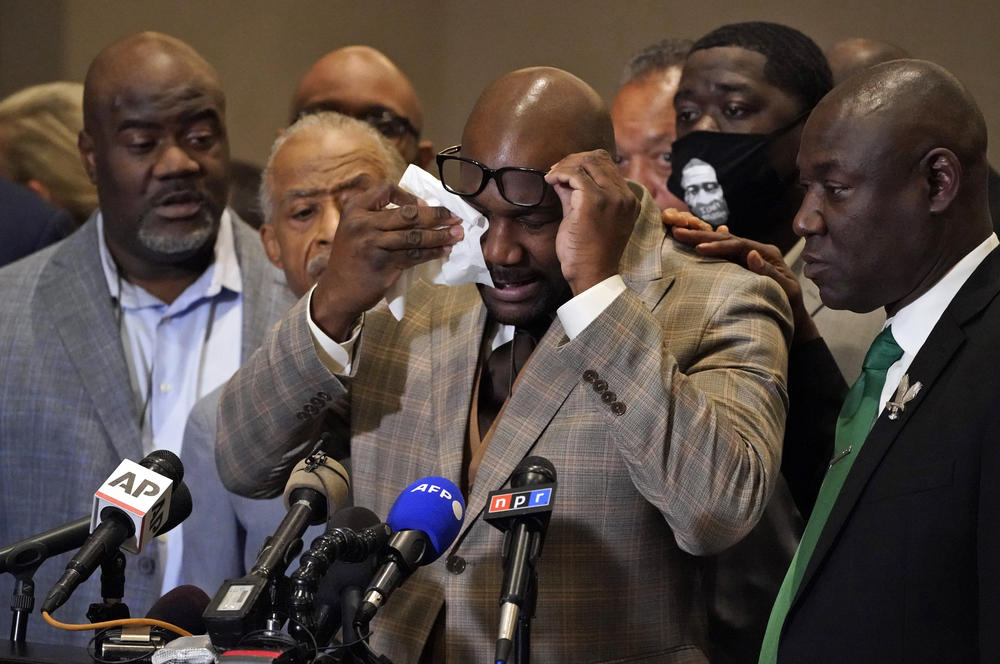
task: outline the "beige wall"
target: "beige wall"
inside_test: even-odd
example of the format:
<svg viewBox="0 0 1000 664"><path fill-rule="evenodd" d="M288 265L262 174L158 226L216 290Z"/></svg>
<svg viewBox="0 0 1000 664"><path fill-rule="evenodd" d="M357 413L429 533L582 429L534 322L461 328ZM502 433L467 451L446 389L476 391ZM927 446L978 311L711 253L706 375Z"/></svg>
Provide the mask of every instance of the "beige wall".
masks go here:
<svg viewBox="0 0 1000 664"><path fill-rule="evenodd" d="M377 0L337 1L215 0L164 2L109 0L0 0L0 96L30 83L58 78L81 79L92 56L109 41L139 29L156 29L187 40L220 70L229 99L228 117L234 155L261 162L277 128L284 122L293 84L315 59L330 49L352 43L368 43L384 51L410 75L426 103L426 134L440 147L459 141L464 118L482 87L498 75L523 65L546 64L564 67L592 83L607 98L613 94L622 65L633 50L665 36L696 37L725 22L763 19L799 27L824 47L841 37L862 35L891 41L949 68L969 86L982 107L991 131L991 162L1000 164L1000 42L995 31L1000 23L1000 2L959 0L947 6L938 0L913 0L909 3L811 0L734 3L730 0L677 1L511 0L484 2L469 0Z"/></svg>

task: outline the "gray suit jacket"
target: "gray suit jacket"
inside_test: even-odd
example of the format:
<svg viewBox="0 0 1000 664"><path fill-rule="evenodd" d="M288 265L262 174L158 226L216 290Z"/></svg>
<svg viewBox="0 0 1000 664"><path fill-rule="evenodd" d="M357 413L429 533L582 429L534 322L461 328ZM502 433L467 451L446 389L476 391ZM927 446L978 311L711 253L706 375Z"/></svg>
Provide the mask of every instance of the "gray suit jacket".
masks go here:
<svg viewBox="0 0 1000 664"><path fill-rule="evenodd" d="M7 544L88 514L94 492L123 458L137 460L143 457L138 420L130 390L128 372L113 307L100 263L95 217L67 239L0 271L0 486L0 544ZM244 358L259 345L267 323L285 310L289 303L283 276L268 263L257 234L233 214L235 245L243 276L244 296L242 354ZM161 592L155 541L138 556L127 556L126 600L134 615L144 615ZM54 616L69 622L85 622L86 606L100 599L98 574L94 574ZM37 616L29 625L28 640L38 642L86 642L89 634L57 631L43 623ZM61 574L71 553L45 562L35 576L37 605ZM0 598L10 597L13 585L9 574L0 576Z"/></svg>
<svg viewBox="0 0 1000 664"><path fill-rule="evenodd" d="M448 662L486 661L492 654L498 621L501 533L479 519L490 491L504 486L520 460L534 453L549 458L559 473L559 490L539 569L538 609L533 623L532 654L539 661L705 662L705 611L699 555L716 552L746 534L760 516L777 475L785 407L786 348L790 332L788 305L776 284L733 265L696 256L666 239L654 201L645 193L641 214L620 266L628 288L574 340L568 340L558 319L538 344L497 424L469 497L464 529L449 553L467 563L460 573L449 573L442 561L420 569L396 592L373 622L373 647L398 663L416 661L442 609ZM317 358L300 302L223 391L217 452L221 476L231 489L252 494L280 488L282 477L305 450L305 431L349 399L354 500L384 516L402 489L415 479L435 473L459 482L474 377L487 316L476 288L419 285L410 293L406 318L398 324L383 306L366 314L353 377L332 376ZM582 376L590 370L606 383L600 392ZM626 408L617 415L609 405L617 400Z"/></svg>

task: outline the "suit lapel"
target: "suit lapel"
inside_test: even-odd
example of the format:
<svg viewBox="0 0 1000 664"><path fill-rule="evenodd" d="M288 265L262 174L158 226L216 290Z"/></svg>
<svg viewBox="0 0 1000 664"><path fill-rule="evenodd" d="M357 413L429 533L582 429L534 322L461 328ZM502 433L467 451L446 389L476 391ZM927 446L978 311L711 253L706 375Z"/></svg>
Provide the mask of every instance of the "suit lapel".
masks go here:
<svg viewBox="0 0 1000 664"><path fill-rule="evenodd" d="M917 354L907 371L911 384L918 381L924 386L899 414L898 419L890 420L884 410L877 419L848 475L826 523L820 535L796 596L797 601L827 555L869 481L889 449L904 431L913 414L932 391L936 380L965 341L964 324L989 304L1000 290L1000 255L995 250L986 258L956 295Z"/></svg>
<svg viewBox="0 0 1000 664"><path fill-rule="evenodd" d="M138 416L132 400L129 376L116 317L116 305L112 302L100 261L96 223L93 215L85 225L61 245L40 277L38 295L43 309L53 313L54 330L77 372L76 380L86 390L119 458L140 458L142 452ZM73 380L66 375L62 380Z"/></svg>
<svg viewBox="0 0 1000 664"><path fill-rule="evenodd" d="M503 487L520 461L529 454L547 426L560 409L579 381L579 376L558 358L558 346L566 341L565 333L560 322L556 319L534 350L529 361L519 375L516 388L496 422L493 434L479 467L467 507L470 514L477 515L485 506L489 492Z"/></svg>
<svg viewBox="0 0 1000 664"><path fill-rule="evenodd" d="M241 365L261 345L271 325L281 318L295 302L295 298L288 286L282 273L268 261L256 232L244 223L236 213L230 210L236 254L239 264L242 283L242 304Z"/></svg>
<svg viewBox="0 0 1000 664"><path fill-rule="evenodd" d="M432 290L432 297L446 297L443 307L429 307L435 317L431 321L431 345L430 352L432 361L431 388L436 432L439 438L438 453L438 472L460 485L464 446L474 380L487 314L475 286Z"/></svg>
<svg viewBox="0 0 1000 664"><path fill-rule="evenodd" d="M538 439L580 382L579 374L559 358L559 347L568 341L558 316L536 347L528 363L519 375L516 389L497 420L493 435L479 468L467 506L467 513L475 517L486 507L488 493L504 486L521 460L530 454ZM632 235L620 261L622 277L628 287L637 294L651 311L657 306L673 281L673 275L663 275L662 251L676 250L666 238L659 211L650 195L641 188L629 183L636 195L642 197L641 209ZM468 531L475 522L475 518L467 518L464 530ZM466 402L463 413L467 418L469 406Z"/></svg>

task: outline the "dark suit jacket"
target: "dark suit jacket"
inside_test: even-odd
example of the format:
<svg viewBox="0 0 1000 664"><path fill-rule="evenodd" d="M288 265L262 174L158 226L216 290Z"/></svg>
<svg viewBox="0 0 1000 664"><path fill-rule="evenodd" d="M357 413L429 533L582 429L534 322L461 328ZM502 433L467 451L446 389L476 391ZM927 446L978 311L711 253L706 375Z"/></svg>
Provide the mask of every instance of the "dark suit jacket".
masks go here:
<svg viewBox="0 0 1000 664"><path fill-rule="evenodd" d="M6 265L47 246L69 235L74 229L74 225L68 213L48 203L32 192L0 176L0 266Z"/></svg>
<svg viewBox="0 0 1000 664"><path fill-rule="evenodd" d="M877 419L848 476L818 543L786 621L778 653L778 662L907 662L1000 662L1000 466L1000 370L1000 299L1000 253L994 251L986 258L949 305L907 371L911 385L918 380L924 386L895 421L884 413Z"/></svg>
<svg viewBox="0 0 1000 664"><path fill-rule="evenodd" d="M94 492L123 458L137 460L143 457L138 420L115 313L100 262L96 224L93 216L81 229L62 242L0 271L0 423L0 544L5 545L88 514ZM262 339L268 321L272 321L289 306L283 276L268 263L257 233L233 215L234 240L243 280L244 301L241 357L246 358ZM144 615L162 590L156 541L137 556L127 555L125 600L135 615ZM100 600L98 576L96 572L54 616L68 622L84 622L87 604ZM58 631L44 624L36 615L28 629L29 642L86 642L89 634ZM64 568L70 553L45 562L35 575L37 606ZM0 598L10 598L13 584L10 575L0 575Z"/></svg>

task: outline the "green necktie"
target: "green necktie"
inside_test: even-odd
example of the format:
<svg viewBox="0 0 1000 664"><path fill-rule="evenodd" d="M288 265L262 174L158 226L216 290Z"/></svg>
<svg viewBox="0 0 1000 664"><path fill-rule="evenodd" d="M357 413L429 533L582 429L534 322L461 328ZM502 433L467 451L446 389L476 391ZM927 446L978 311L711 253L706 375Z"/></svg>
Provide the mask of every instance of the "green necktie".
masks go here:
<svg viewBox="0 0 1000 664"><path fill-rule="evenodd" d="M851 467L869 433L878 411L878 407L888 368L902 356L903 352L892 336L891 328L887 327L877 336L865 357L862 374L851 388L842 407L836 426L835 452L795 555L781 586L770 616L758 664L774 664L777 660L778 644L785 619L821 533Z"/></svg>

